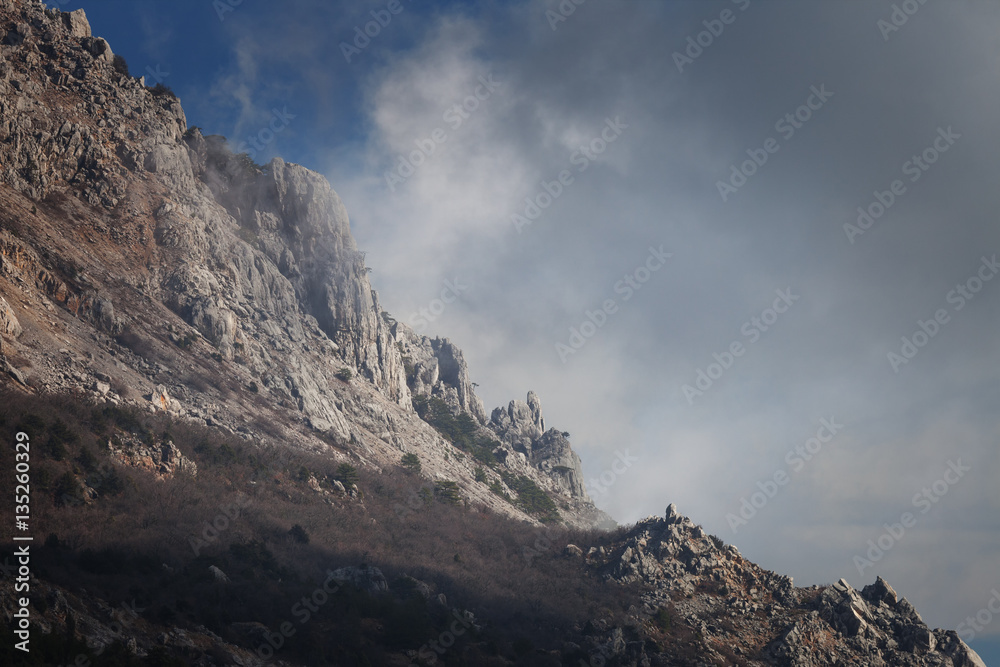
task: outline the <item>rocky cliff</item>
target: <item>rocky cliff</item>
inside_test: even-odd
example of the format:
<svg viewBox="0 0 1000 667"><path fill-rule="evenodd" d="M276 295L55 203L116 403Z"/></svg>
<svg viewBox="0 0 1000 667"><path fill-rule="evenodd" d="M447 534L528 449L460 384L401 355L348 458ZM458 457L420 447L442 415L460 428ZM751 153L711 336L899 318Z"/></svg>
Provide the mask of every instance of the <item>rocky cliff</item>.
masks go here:
<svg viewBox="0 0 1000 667"><path fill-rule="evenodd" d="M167 89L133 77L105 40L93 36L83 10L63 14L30 0L1 0L0 11L0 286L5 376L33 391L89 391L95 400L151 408L146 396L158 391L171 399L158 406L183 418L237 432L249 439L284 443L343 457L345 448L330 450L330 444L349 445L347 457L376 468L399 463L402 453L417 453L429 478L457 481L466 499L530 521L536 520L474 479L474 461L455 454L454 445L418 417L413 408L413 395L437 396L484 427L489 421L460 350L449 341L419 336L383 312L354 239L344 204L321 175L277 158L263 166L230 151L224 139L189 126L179 100ZM570 523L588 526L598 514L578 483L572 483L561 466L573 460L563 442L557 456L536 456L515 471L563 498L561 512Z"/></svg>

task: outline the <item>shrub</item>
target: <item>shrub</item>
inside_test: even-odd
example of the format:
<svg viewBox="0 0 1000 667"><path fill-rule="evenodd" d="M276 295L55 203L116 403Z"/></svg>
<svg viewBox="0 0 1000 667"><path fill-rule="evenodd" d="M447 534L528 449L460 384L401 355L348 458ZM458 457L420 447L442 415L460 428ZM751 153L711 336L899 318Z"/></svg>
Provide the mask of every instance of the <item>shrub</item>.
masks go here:
<svg viewBox="0 0 1000 667"><path fill-rule="evenodd" d="M652 620L654 625L663 632L670 632L672 617L670 611L664 607L660 607L657 611Z"/></svg>
<svg viewBox="0 0 1000 667"><path fill-rule="evenodd" d="M475 481L482 483L485 483L487 480L487 476L485 470L480 466L476 466L474 473L475 477Z"/></svg>
<svg viewBox="0 0 1000 667"><path fill-rule="evenodd" d="M420 473L422 467L419 459L414 453L408 453L403 455L401 463L406 468L415 473Z"/></svg>
<svg viewBox="0 0 1000 667"><path fill-rule="evenodd" d="M489 488L491 492L509 502L512 502L512 498L506 492L501 484L498 480L495 480L490 483Z"/></svg>
<svg viewBox="0 0 1000 667"><path fill-rule="evenodd" d="M545 491L540 488L533 480L525 476L517 476L505 471L501 471L501 475L506 485L518 494L517 505L527 513L536 516L543 522L553 522L559 520L558 510L555 504Z"/></svg>
<svg viewBox="0 0 1000 667"><path fill-rule="evenodd" d="M258 234L251 229L242 226L237 232L237 236L243 241L255 249L260 249L260 242Z"/></svg>
<svg viewBox="0 0 1000 667"><path fill-rule="evenodd" d="M188 349L191 345L198 337L194 334L189 332L182 337L177 337L173 340L177 346L183 349Z"/></svg>
<svg viewBox="0 0 1000 667"><path fill-rule="evenodd" d="M622 536L572 532L531 561L521 557L522 546L536 543L539 528L490 512L464 511L457 483L418 484L412 476L339 465L328 456L238 440L211 428L132 410L110 410L70 398L26 396L0 387L0 439L14 441L12 430L30 413L45 415L45 424L31 436L42 445L49 436L47 425L59 419L78 437L64 462L39 461L38 471L51 470L51 486L34 500L46 518L46 532L56 534L37 555L40 576L75 592L85 587L89 598L107 600L111 606L134 598L146 621L183 628L203 625L222 635L233 621L255 621L273 629L290 619L287 611L314 591L330 568L363 561L379 567L391 582L409 573L460 607L478 611L492 624L482 635L474 630L465 635L473 645L467 664L488 664L484 655L515 657L511 647L557 650L561 640L583 642L573 627L595 617L609 617L621 626L638 593L625 586L608 587L579 561L559 557L564 541L582 546L608 545ZM295 664L330 664L343 654L351 664L391 664L383 649L402 651L418 648L444 632L455 618L417 594L371 596L342 587L321 610L282 651ZM120 433L117 418L158 441L168 429L174 443L199 463L199 475L159 478L148 471L130 471L119 497L104 491L85 504L79 498L79 474L65 473L87 447L98 461L98 471L86 475L91 486L114 464L100 444ZM284 482L303 468L322 480L337 477L366 488L365 505L311 493L298 482L275 484L275 474ZM38 637L38 664L67 663L64 644L49 654L41 643L63 636L62 631ZM220 537L194 551L189 536L199 536L213 524ZM498 496L511 491L483 464L481 468ZM214 564L231 577L230 585L216 585L208 567ZM0 447L0 471L13 466L13 449ZM107 659L110 648L101 657L87 656L91 664L139 665ZM169 664L167 654L151 652L144 664ZM531 493L512 475L510 481L526 500ZM0 627L0 638L10 647L13 635ZM0 648L0 664L8 664L10 652ZM465 656L461 639L450 655ZM684 628L674 622L671 637Z"/></svg>
<svg viewBox="0 0 1000 667"><path fill-rule="evenodd" d="M146 88L156 97L167 96L177 99L177 96L171 88L158 82L155 86Z"/></svg>
<svg viewBox="0 0 1000 667"><path fill-rule="evenodd" d="M349 382L353 375L350 369L345 367L340 369L335 373L335 377L339 379L344 382Z"/></svg>
<svg viewBox="0 0 1000 667"><path fill-rule="evenodd" d="M67 471L57 480L54 491L55 500L57 505L76 504L79 500L79 495L81 491L81 487L75 475L71 472Z"/></svg>
<svg viewBox="0 0 1000 667"><path fill-rule="evenodd" d="M469 414L462 412L456 416L444 400L438 397L428 397L421 394L413 397L414 408L420 417L429 423L444 437L456 447L471 454L475 460L495 469L499 464L492 451L500 444L491 438L480 434L480 426Z"/></svg>
<svg viewBox="0 0 1000 667"><path fill-rule="evenodd" d="M338 466L335 479L341 482L347 489L356 484L359 478L357 470L355 467L347 463L343 463Z"/></svg>
<svg viewBox="0 0 1000 667"><path fill-rule="evenodd" d="M434 496L443 502L451 504L459 504L461 501L461 497L457 483L453 481L446 480L435 482L434 489Z"/></svg>
<svg viewBox="0 0 1000 667"><path fill-rule="evenodd" d="M128 487L134 487L134 484L130 478L118 472L118 470L109 466L97 474L94 478L87 481L100 495L117 496L123 494Z"/></svg>
<svg viewBox="0 0 1000 667"><path fill-rule="evenodd" d="M289 530L289 534L296 543L303 544L309 544L310 538L306 530L299 524L296 524Z"/></svg>
<svg viewBox="0 0 1000 667"><path fill-rule="evenodd" d="M114 54L113 59L113 67L114 71L120 74L126 75L130 75L129 68L127 62L125 58L119 54Z"/></svg>
<svg viewBox="0 0 1000 667"><path fill-rule="evenodd" d="M78 456L77 461L86 472L92 472L96 470L98 463L96 458L90 448L85 446L82 447Z"/></svg>

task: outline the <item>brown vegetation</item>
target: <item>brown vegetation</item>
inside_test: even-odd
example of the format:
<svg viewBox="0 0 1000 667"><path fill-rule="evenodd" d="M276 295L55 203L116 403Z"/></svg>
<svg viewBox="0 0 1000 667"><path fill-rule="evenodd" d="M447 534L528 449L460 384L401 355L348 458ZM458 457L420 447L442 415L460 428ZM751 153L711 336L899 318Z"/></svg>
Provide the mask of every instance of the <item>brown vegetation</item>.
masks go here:
<svg viewBox="0 0 1000 667"><path fill-rule="evenodd" d="M338 651L348 651L378 664L380 651L417 649L448 626L447 609L412 598L405 575L422 581L447 596L448 608L472 609L485 628L462 639L497 654L516 656L515 646L557 649L574 628L600 617L619 623L636 598L620 586L602 581L580 561L561 555L568 541L585 547L609 542L612 535L537 528L457 503L440 483L434 493L420 493L427 482L402 467L376 474L359 465L354 473L364 501L335 491L331 480L343 478L348 470L331 458L277 447L265 448L215 430L133 410L89 404L63 396L30 397L13 391L0 394L0 438L11 443L19 429L28 433L32 444L33 522L40 535L50 535L34 560L38 575L71 590L82 589L113 604L134 601L149 622L186 627L202 625L236 643L230 624L255 620L273 629L289 618L294 603L321 583L327 570L366 563L381 568L396 595L378 597L344 589L283 650L287 658L321 662ZM199 466L197 477L179 473L167 479L116 464L105 450L108 439L128 433L150 443L169 439ZM213 583L209 565L220 567L231 579L231 585ZM0 470L13 467L13 448L0 448Z"/></svg>

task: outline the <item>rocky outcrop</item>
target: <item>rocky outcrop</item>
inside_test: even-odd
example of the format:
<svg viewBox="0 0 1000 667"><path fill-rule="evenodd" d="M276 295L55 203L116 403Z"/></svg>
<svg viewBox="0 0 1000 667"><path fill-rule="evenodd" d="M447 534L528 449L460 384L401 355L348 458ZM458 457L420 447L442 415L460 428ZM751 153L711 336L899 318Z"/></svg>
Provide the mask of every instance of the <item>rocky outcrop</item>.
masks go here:
<svg viewBox="0 0 1000 667"><path fill-rule="evenodd" d="M349 584L369 593L387 592L389 588L386 578L379 568L366 565L361 566L350 566L339 568L329 574L329 578L341 584Z"/></svg>
<svg viewBox="0 0 1000 667"><path fill-rule="evenodd" d="M545 431L540 402L537 396L533 391L528 391L527 402L512 399L506 408L495 408L492 413L490 424L491 429L500 437L503 442L507 442L517 450L526 454L530 453L532 445Z"/></svg>
<svg viewBox="0 0 1000 667"><path fill-rule="evenodd" d="M507 407L494 409L488 427L499 437L505 451L500 454L507 461L521 459L535 469L543 473L561 494L589 502L589 497L585 488L581 461L570 445L568 434L553 428L546 431L539 397L532 391L528 391L526 402L513 399Z"/></svg>
<svg viewBox="0 0 1000 667"><path fill-rule="evenodd" d="M651 517L639 523L604 555L592 550L584 556L608 580L642 585L643 614L678 637L694 635L699 657L710 664L829 666L851 664L909 666L937 665L985 667L980 657L952 631L928 628L911 605L880 578L859 592L842 579L832 586L796 588L789 577L770 572L744 559L734 547L724 545L720 539L709 535L670 505L664 518ZM660 660L653 664L674 664Z"/></svg>
<svg viewBox="0 0 1000 667"><path fill-rule="evenodd" d="M391 331L402 356L408 385L412 394L441 398L453 411L468 413L481 424L486 424L486 413L481 399L476 395L462 351L446 338L430 338L417 334L405 324L389 318Z"/></svg>
<svg viewBox="0 0 1000 667"><path fill-rule="evenodd" d="M113 437L108 443L108 448L114 458L125 465L153 472L160 476L173 476L177 471L197 476L197 464L182 454L172 441L164 441L157 445L149 445L132 436Z"/></svg>

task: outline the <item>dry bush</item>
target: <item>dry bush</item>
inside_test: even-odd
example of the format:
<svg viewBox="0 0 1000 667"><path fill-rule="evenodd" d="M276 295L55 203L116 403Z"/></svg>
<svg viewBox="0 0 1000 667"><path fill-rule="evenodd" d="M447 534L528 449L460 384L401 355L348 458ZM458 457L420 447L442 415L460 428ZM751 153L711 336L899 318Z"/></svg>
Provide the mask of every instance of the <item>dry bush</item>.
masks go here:
<svg viewBox="0 0 1000 667"><path fill-rule="evenodd" d="M69 397L28 397L9 392L0 396L0 437L10 440L25 414L46 415L31 442L41 441L55 416L78 436L63 461L33 460L53 481L72 471L83 447L94 451L98 470L115 467L100 444L111 434L127 430L148 441L168 437L199 466L196 478L181 473L165 480L139 470L120 470L127 479L120 492L104 494L91 504L57 503L51 489L34 500L39 524L58 537L37 556L49 579L72 590L82 588L112 604L133 598L149 609L150 620L191 626L202 624L229 639L229 623L256 620L273 628L287 619L293 603L313 590L328 569L365 563L380 567L397 594L384 599L343 590L290 650L318 662L337 647L369 656L364 647L373 643L392 650L415 649L438 635L448 618L436 618L433 605L414 607L406 588L395 583L409 575L446 594L451 607L472 609L495 628L489 639L503 652L514 651L514 644L559 649L562 639L594 617L622 620L636 592L604 581L580 561L562 556L562 548L569 540L583 548L610 543L607 533L534 527L471 507L443 503L420 491L432 485L398 466L378 474L358 466L358 486L364 494L364 503L331 490L319 494L305 483L311 474L325 484L337 475L340 461L279 446L258 446L209 428L137 411L94 407ZM213 563L229 574L233 584L219 588L206 573ZM0 448L0 470L12 464L12 448ZM242 498L239 515L223 520L225 509ZM307 544L289 534L297 524L310 536ZM224 527L211 539L203 538L212 522Z"/></svg>

